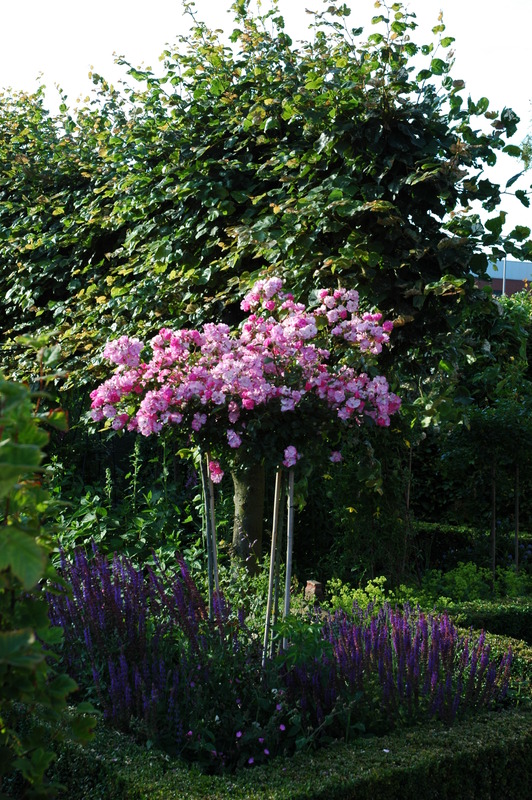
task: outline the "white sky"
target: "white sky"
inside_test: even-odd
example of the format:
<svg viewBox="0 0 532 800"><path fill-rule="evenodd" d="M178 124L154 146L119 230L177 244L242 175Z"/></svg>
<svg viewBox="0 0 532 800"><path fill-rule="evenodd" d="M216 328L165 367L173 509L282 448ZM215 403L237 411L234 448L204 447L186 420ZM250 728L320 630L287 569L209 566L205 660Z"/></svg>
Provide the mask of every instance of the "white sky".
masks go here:
<svg viewBox="0 0 532 800"><path fill-rule="evenodd" d="M143 64L157 70L161 51L187 28L180 0L13 0L0 0L0 87L31 91L36 87L39 73L47 87L50 107L58 107L54 84L59 83L66 92L72 105L91 92L88 74L90 67L115 83L124 73L114 65L113 53L123 55L136 66ZM468 93L477 101L482 95L490 98L490 108L500 111L504 106L512 107L523 120L513 141L518 145L527 133L532 132L532 83L530 79L530 32L532 28L532 0L409 0L407 7L417 15L419 30L413 37L418 44L431 41L430 29L436 24L439 11L443 10L446 34L455 37L456 61L452 77L465 79ZM287 30L294 40L305 38L309 18L304 9L323 10L326 0L280 0L280 9L287 23ZM231 30L233 17L227 13L232 0L196 0L197 14L211 26ZM371 17L380 12L374 9L374 0L345 0L352 10L349 22L371 32ZM511 224L532 225L532 211L509 199L505 204ZM491 177L503 184L519 169L519 163L503 158ZM532 172L512 187L528 189L532 181ZM263 8L268 7L268 0L263 0Z"/></svg>

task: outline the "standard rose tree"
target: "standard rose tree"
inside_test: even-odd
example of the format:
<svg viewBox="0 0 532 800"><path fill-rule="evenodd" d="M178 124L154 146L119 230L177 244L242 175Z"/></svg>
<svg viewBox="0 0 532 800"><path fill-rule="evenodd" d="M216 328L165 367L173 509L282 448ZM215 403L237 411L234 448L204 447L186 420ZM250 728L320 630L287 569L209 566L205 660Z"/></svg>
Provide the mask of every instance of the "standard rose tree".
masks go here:
<svg viewBox="0 0 532 800"><path fill-rule="evenodd" d="M311 311L283 290L283 282L277 277L257 282L242 302L242 309L250 314L238 329L233 331L225 324L207 324L200 330L162 328L145 349L143 342L124 336L107 344L103 356L118 366L112 376L92 392L92 418L113 429L135 431L143 435L157 434L171 426L182 446L195 447L201 454L202 471L207 466L204 484L207 524L211 536L210 553L216 585L216 548L210 483L222 481L224 464L230 467L234 475L246 475L266 461L279 469L282 465L292 471L300 458L323 458L325 451L332 463L342 460L341 450L331 448L329 441L337 441L343 429L370 421L380 426L389 426L391 417L400 407L400 399L390 391L386 379L360 370L387 345L393 325L376 313L359 313L357 291L342 289L317 291L317 306ZM259 558L262 543L254 531L246 529L246 516L235 499L235 552L243 558ZM239 497L237 481L235 477L235 498Z"/></svg>

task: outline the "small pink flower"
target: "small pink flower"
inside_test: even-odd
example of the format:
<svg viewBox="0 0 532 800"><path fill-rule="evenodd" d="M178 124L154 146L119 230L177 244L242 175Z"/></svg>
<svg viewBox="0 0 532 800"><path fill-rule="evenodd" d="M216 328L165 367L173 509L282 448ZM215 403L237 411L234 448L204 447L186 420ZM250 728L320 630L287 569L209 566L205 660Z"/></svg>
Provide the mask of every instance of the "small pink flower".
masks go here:
<svg viewBox="0 0 532 800"><path fill-rule="evenodd" d="M224 473L220 466L218 462L214 461L209 461L209 471L210 477L213 483L220 483L223 477Z"/></svg>
<svg viewBox="0 0 532 800"><path fill-rule="evenodd" d="M333 463L338 463L342 461L343 457L340 451L332 451L329 457L329 460Z"/></svg>
<svg viewBox="0 0 532 800"><path fill-rule="evenodd" d="M227 439L230 447L235 449L241 446L241 437L232 429L227 429Z"/></svg>
<svg viewBox="0 0 532 800"><path fill-rule="evenodd" d="M128 422L129 418L127 414L123 414L116 416L113 420L111 427L115 430L120 430L125 427L126 423Z"/></svg>
<svg viewBox="0 0 532 800"><path fill-rule="evenodd" d="M288 446L284 451L284 458L282 464L288 468L293 467L301 457L297 450L294 446Z"/></svg>
<svg viewBox="0 0 532 800"><path fill-rule="evenodd" d="M202 426L207 422L207 418L206 414L201 414L203 413L196 412L193 417L191 425L194 431L199 431Z"/></svg>

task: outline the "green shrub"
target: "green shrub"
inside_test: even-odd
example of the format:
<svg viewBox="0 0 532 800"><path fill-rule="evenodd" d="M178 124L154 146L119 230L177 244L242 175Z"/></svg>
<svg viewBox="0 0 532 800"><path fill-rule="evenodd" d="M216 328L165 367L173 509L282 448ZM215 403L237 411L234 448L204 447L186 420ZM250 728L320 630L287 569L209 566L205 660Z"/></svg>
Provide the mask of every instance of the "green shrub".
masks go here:
<svg viewBox="0 0 532 800"><path fill-rule="evenodd" d="M55 755L48 745L50 734L43 734L43 723L53 721L52 736L57 735L61 711L66 707L66 698L77 686L67 675L57 673L49 659L45 647L59 642L62 631L50 627L46 605L37 584L44 578L52 578L55 574L49 561L50 541L41 522L50 502L48 494L41 484L40 466L48 436L40 427L44 417L48 423L62 424L62 417L57 411L40 416L33 404L29 390L24 386L7 381L0 374L0 499L2 515L0 530L0 788L15 775L20 786L31 787L31 797L50 796L54 787L44 775ZM94 721L80 715L73 720L76 735L86 737Z"/></svg>
<svg viewBox="0 0 532 800"><path fill-rule="evenodd" d="M64 796L70 800L193 800L350 800L411 800L412 796L441 800L476 800L481 797L503 800L529 800L532 769L532 715L527 711L513 709L461 722L449 729L439 725L428 725L384 737L360 739L349 745L339 744L326 750L301 753L235 775L219 776L205 775L171 762L162 754L136 745L125 735L100 728L93 743L85 749L68 742L61 744L54 767L57 776L68 788Z"/></svg>
<svg viewBox="0 0 532 800"><path fill-rule="evenodd" d="M456 623L464 627L472 627L476 629L483 629L491 633L506 636L525 641L532 645L532 600L527 597L520 600L512 600L487 602L478 600L465 603L458 603L444 604L451 614Z"/></svg>

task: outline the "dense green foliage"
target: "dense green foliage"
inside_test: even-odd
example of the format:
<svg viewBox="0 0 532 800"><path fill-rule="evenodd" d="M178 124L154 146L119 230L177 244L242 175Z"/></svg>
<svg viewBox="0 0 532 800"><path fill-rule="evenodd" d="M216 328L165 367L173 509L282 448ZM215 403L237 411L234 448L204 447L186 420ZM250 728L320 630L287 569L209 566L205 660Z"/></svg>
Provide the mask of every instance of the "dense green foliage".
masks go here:
<svg viewBox="0 0 532 800"><path fill-rule="evenodd" d="M513 710L458 724L450 729L432 726L381 738L361 740L351 745L339 745L332 750L301 754L234 776L209 776L169 765L164 755L138 747L126 736L100 729L94 743L85 750L71 746L62 748L57 763L58 774L68 786L70 800L106 800L110 793L117 800L177 800L181 798L223 800L361 800L409 800L412 796L437 797L443 800L473 800L479 796L525 800L529 798L532 750L531 714L523 710Z"/></svg>
<svg viewBox="0 0 532 800"><path fill-rule="evenodd" d="M271 270L286 278L297 296L337 280L357 287L369 303L396 317L395 348L403 352L431 330L431 336L451 330L461 310L460 300L473 295L473 274L484 276L488 253L527 256L529 229L518 226L505 241L501 235L504 213L499 211L500 189L483 176L483 167L494 163L500 151L519 156L519 148L508 143L518 120L511 110L492 111L486 98L475 101L464 96L464 82L452 77L451 39L441 22L434 27L434 42L415 44L415 19L398 3L383 5L370 34L350 25L349 8L336 2L314 17L312 40L293 46L275 7L255 18L241 0L234 3L235 26L229 46L201 22L165 56L162 75L125 66L128 79L117 89L95 74L96 91L87 106L72 110L64 103L56 119L45 110L42 93L4 96L0 116L0 288L5 299L3 368L15 370L16 334L52 329L63 350L70 383L91 380L90 359L108 336L154 332L162 324L238 318L237 301L253 276ZM492 215L484 226L469 205L477 199ZM15 371L28 372L30 367L20 359Z"/></svg>
<svg viewBox="0 0 532 800"><path fill-rule="evenodd" d="M60 411L40 416L27 387L7 381L0 374L0 500L2 504L2 520L0 528L0 792L6 777L18 772L20 781L33 790L32 796L48 796L50 782L45 773L55 756L46 741L59 734L60 713L66 708L67 698L77 687L72 678L58 672L46 657L46 647L59 642L62 631L51 628L45 603L38 586L39 582L55 575L48 558L52 541L41 523L50 501L49 495L41 485L40 466L48 436L41 426L43 422L61 427L64 421ZM73 720L73 730L78 737L86 739L94 720L86 719L81 714ZM55 724L53 733L44 732L44 723Z"/></svg>

